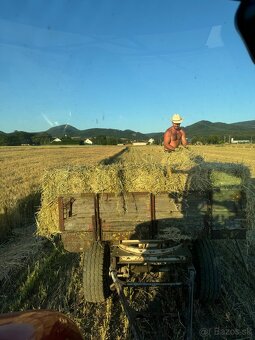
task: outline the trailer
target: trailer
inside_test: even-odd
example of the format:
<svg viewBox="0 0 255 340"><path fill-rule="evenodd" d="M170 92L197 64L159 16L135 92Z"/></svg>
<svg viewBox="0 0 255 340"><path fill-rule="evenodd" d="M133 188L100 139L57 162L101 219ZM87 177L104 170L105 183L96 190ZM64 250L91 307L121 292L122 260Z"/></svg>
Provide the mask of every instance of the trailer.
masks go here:
<svg viewBox="0 0 255 340"><path fill-rule="evenodd" d="M94 303L102 302L110 296L112 285L116 288L136 339L142 338L135 321L135 312L130 306L123 292L123 287L140 287L157 286L184 289L186 296L186 339L192 339L192 331L193 303L194 298L210 304L219 298L221 287L220 275L212 243L212 239L242 239L246 238L245 203L245 196L239 186L232 185L226 188L216 188L205 192L191 191L179 193L175 192L163 192L155 194L147 192L130 192L121 194L103 193L83 193L71 195L63 195L58 198L59 220L59 226L64 247L70 252L84 252L83 279L84 300ZM185 279L178 281L138 282L131 279L135 273L170 273L178 267L182 267L186 272Z"/></svg>

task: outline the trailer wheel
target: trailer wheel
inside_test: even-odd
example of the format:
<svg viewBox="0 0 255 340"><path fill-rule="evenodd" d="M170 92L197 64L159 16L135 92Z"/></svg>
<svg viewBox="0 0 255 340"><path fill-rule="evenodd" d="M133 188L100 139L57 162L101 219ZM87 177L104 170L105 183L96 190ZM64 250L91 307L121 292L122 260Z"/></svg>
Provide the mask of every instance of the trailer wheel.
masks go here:
<svg viewBox="0 0 255 340"><path fill-rule="evenodd" d="M86 251L84 255L83 274L83 281L84 297L87 302L91 302L95 303L102 302L110 295L110 279L109 275L110 259L110 250L108 244L98 242L94 242L90 248Z"/></svg>
<svg viewBox="0 0 255 340"><path fill-rule="evenodd" d="M220 295L220 291L221 283L220 274L218 266L216 262L214 250L211 242L207 239L201 239L195 241L193 245L193 257L194 265L196 270L195 289L195 297L197 298L202 302L207 302L211 303L218 299Z"/></svg>

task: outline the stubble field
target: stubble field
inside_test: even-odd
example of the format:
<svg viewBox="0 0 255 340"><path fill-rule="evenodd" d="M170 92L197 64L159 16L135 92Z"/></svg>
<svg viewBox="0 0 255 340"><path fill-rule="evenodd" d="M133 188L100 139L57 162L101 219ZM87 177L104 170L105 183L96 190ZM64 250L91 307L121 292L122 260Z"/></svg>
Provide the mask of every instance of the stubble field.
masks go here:
<svg viewBox="0 0 255 340"><path fill-rule="evenodd" d="M124 149L121 147L100 147L78 148L0 148L1 194L1 205L2 221L6 221L13 226L11 235L0 244L0 256L1 260L0 269L0 312L6 312L41 308L53 309L66 313L79 325L85 339L132 339L128 322L120 306L116 293L104 303L95 305L87 303L83 300L82 291L82 267L83 255L68 253L63 249L59 240L48 241L35 235L35 224L30 221L31 214L39 203L40 193L40 180L45 169L53 168L60 165L95 163L119 153ZM203 306L195 304L194 318L195 338L202 338L201 330L206 329L210 333L206 338L214 338L215 329L238 330L244 334L243 339L251 339L255 324L254 277L251 272L255 268L251 258L254 254L253 247L243 242L238 244L233 241L226 243L221 243L216 246L225 276L222 284L223 294L220 302L214 306ZM240 146L231 147L201 146L191 147L191 150L202 155L209 162L236 162L243 163L249 166L253 177L255 177L255 148ZM185 330L181 320L177 318L173 321L167 318L158 330L156 322L153 329L147 324L145 334L147 339L157 339L159 335L164 339L182 339ZM145 292L137 291L132 293L131 299L135 302L150 300L156 294L161 303L161 309L167 312L171 301L171 293L150 291ZM231 255L240 251L241 256L237 257ZM232 338L223 335L219 338L225 339ZM231 337L234 339L242 337Z"/></svg>
<svg viewBox="0 0 255 340"><path fill-rule="evenodd" d="M94 164L99 162L103 159L108 158L121 151L124 147L114 146L107 146L99 147L95 146L59 147L55 146L47 147L30 147L0 147L0 171L1 175L0 180L0 238L4 236L10 228L26 224L33 213L35 206L37 209L40 202L40 191L42 178L45 171L57 167L68 165L79 165Z"/></svg>
<svg viewBox="0 0 255 340"><path fill-rule="evenodd" d="M253 177L255 177L255 144L240 144L238 145L223 145L215 146L217 145L207 146L191 146L190 148L196 152L202 154L205 160L211 162L209 161L228 162L241 163L247 165L250 169Z"/></svg>

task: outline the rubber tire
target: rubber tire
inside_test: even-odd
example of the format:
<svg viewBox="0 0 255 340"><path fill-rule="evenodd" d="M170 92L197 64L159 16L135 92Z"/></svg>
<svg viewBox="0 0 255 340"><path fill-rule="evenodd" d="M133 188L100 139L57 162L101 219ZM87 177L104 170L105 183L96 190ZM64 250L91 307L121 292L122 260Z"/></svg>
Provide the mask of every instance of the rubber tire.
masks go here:
<svg viewBox="0 0 255 340"><path fill-rule="evenodd" d="M83 272L83 283L84 297L87 302L97 303L106 301L110 294L110 279L109 275L110 259L110 250L108 244L99 242L94 242L90 248L86 251L84 255Z"/></svg>
<svg viewBox="0 0 255 340"><path fill-rule="evenodd" d="M193 245L193 260L196 271L195 288L195 298L199 299L202 303L212 303L219 299L220 295L221 285L221 278L217 262L216 264L215 254L212 243L209 239L201 239L195 241Z"/></svg>

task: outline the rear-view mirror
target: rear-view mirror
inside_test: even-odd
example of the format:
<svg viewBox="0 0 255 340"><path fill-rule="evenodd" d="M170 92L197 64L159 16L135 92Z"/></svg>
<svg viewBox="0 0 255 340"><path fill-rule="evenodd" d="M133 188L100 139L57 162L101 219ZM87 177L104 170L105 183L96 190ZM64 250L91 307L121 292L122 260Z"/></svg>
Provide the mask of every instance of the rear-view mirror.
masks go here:
<svg viewBox="0 0 255 340"><path fill-rule="evenodd" d="M255 62L255 0L242 0L239 6L235 16L235 22L236 28L243 40L250 55L253 62L254 64Z"/></svg>

